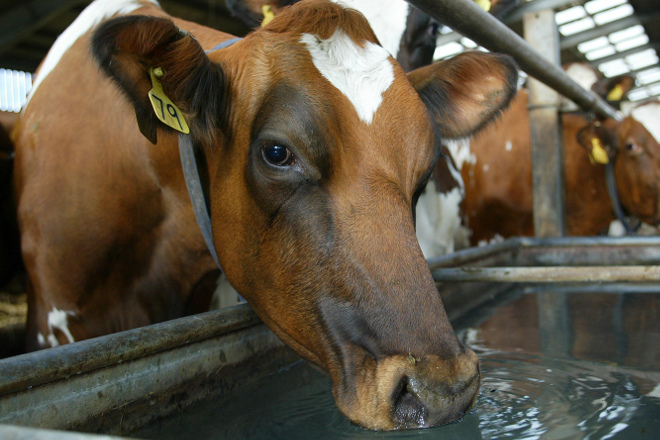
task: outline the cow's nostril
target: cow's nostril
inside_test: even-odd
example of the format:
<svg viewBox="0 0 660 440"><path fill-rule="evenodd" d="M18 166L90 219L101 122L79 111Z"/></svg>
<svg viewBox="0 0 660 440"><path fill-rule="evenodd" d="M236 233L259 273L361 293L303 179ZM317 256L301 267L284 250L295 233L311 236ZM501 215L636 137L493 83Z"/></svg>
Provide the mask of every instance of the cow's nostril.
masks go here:
<svg viewBox="0 0 660 440"><path fill-rule="evenodd" d="M400 428L409 428L425 426L427 415L427 410L417 396L411 392L408 386L408 378L404 377L393 396L393 401L394 421L398 423Z"/></svg>

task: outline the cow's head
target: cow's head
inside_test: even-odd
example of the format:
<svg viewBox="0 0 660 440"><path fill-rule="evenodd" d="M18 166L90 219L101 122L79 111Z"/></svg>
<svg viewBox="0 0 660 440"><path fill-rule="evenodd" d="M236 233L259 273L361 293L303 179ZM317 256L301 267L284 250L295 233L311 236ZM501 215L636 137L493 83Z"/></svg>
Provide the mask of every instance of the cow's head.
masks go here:
<svg viewBox="0 0 660 440"><path fill-rule="evenodd" d="M402 0L332 0L336 3L358 10L366 17L374 31L381 45L390 52L406 72L432 63L438 31L441 26L438 22L424 12ZM278 14L285 7L296 3L301 0L227 0L226 4L232 13L250 27L258 27L264 19L263 12L263 7L269 7L274 14Z"/></svg>
<svg viewBox="0 0 660 440"><path fill-rule="evenodd" d="M115 19L100 26L94 37L94 54L103 70L114 80L134 103L139 124L150 139L160 132L160 148L174 148L168 128L158 123L148 102L149 68L159 66L166 72L162 79L164 91L187 116L193 143L204 150L208 167L211 214L215 245L228 279L277 335L304 357L325 370L332 379L334 397L341 411L354 422L371 429L398 429L436 425L457 420L473 405L479 385L478 357L459 343L447 318L439 295L415 236L413 214L416 199L431 174L440 154L440 136L467 136L495 116L515 93L517 70L508 57L472 52L407 75L379 45L363 16L326 1L303 1L282 12L274 21L229 47L206 55L195 39L166 19L134 16Z"/></svg>
<svg viewBox="0 0 660 440"><path fill-rule="evenodd" d="M579 143L589 152L593 161L602 164L613 161L617 187L622 205L630 214L647 223L654 225L660 224L660 146L658 142L648 130L642 124L632 117L628 116L620 122L610 119L592 123L582 129L578 134Z"/></svg>

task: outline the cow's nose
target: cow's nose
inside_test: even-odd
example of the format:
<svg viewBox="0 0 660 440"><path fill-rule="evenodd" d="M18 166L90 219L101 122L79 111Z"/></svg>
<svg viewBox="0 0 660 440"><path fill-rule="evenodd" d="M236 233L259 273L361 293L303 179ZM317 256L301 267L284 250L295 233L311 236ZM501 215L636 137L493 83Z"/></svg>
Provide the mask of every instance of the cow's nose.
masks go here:
<svg viewBox="0 0 660 440"><path fill-rule="evenodd" d="M480 383L480 375L477 356L473 351L467 350L457 358L445 359L440 359L434 356L429 356L416 359L411 355L405 360L411 365L405 367L405 374L399 379L399 383L392 396L392 416L395 429L407 429L436 426L460 420L466 412L474 406Z"/></svg>

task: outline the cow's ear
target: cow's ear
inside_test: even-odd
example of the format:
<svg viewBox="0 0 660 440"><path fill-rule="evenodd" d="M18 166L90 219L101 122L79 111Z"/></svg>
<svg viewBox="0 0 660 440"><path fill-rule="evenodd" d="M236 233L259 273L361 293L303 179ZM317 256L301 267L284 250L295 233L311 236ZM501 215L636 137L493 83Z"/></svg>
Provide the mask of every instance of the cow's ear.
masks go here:
<svg viewBox="0 0 660 440"><path fill-rule="evenodd" d="M606 78L598 81L592 86L592 90L604 99L612 103L618 103L624 99L628 93L635 85L635 77L625 74L610 78Z"/></svg>
<svg viewBox="0 0 660 440"><path fill-rule="evenodd" d="M515 62L508 56L499 54L479 52L466 52L450 59L417 69L408 74L409 79L430 111L438 125L441 135L451 138L463 137L475 133L496 117L501 111L507 107L516 93L517 87L518 71Z"/></svg>
<svg viewBox="0 0 660 440"><path fill-rule="evenodd" d="M148 93L154 86L153 69L158 69L158 80L161 84L164 95L182 112L194 140L213 144L219 128L223 128L224 107L228 106L225 80L221 68L210 61L200 46L192 36L176 27L170 19L141 16L124 16L102 23L92 36L92 52L102 71L112 79L133 103L140 130L152 143L156 143L158 129L172 130L156 116L158 100L153 105ZM180 117L173 108L162 107L162 113Z"/></svg>
<svg viewBox="0 0 660 440"><path fill-rule="evenodd" d="M616 138L612 130L600 121L596 121L587 125L578 131L577 136L578 143L587 151L590 160L592 164L606 164L616 156Z"/></svg>

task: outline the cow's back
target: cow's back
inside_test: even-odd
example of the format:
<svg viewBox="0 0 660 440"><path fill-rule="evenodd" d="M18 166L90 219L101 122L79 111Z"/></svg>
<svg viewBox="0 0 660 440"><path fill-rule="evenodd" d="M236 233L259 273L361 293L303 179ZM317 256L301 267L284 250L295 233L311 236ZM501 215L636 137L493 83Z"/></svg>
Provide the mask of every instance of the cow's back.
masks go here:
<svg viewBox="0 0 660 440"><path fill-rule="evenodd" d="M28 339L49 345L108 333L180 316L187 312L190 290L213 266L194 219L183 179L174 135L161 135L158 145L151 145L138 131L132 106L100 72L89 54L89 32L69 48L29 100L17 130L15 179L23 257L32 284L27 332L36 332L36 323L48 321L49 335L28 334ZM88 317L83 324L78 317L82 311ZM104 316L95 320L91 311ZM78 334L84 325L87 334ZM150 12L160 13L153 7Z"/></svg>

